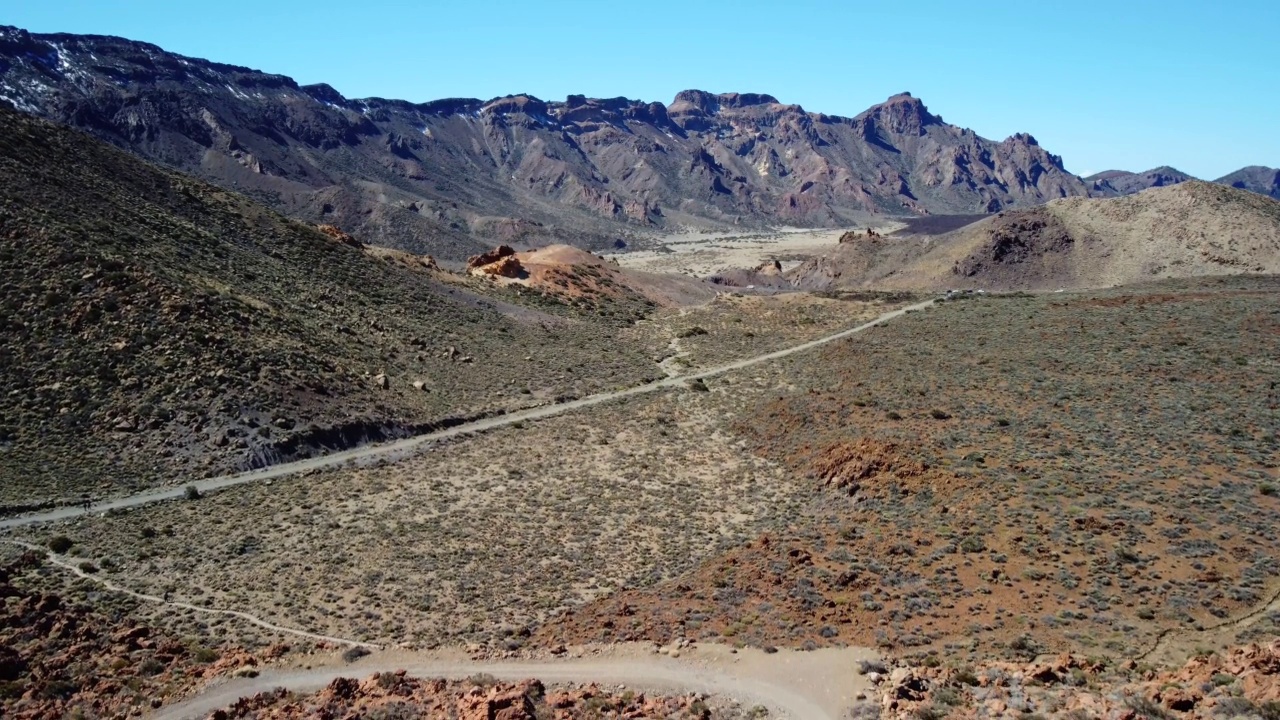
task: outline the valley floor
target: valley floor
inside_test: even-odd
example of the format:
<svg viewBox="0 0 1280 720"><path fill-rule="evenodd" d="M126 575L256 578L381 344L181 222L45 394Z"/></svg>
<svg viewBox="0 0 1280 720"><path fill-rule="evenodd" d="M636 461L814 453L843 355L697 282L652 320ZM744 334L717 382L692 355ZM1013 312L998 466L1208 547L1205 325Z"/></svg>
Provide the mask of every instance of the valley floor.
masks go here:
<svg viewBox="0 0 1280 720"><path fill-rule="evenodd" d="M430 451L370 456L366 462L233 487L199 498L9 530L9 537L44 546L65 535L65 559L85 571L163 602L127 602L53 566L28 571L14 581L62 593L208 644L262 649L287 639L301 650L317 644L167 603L240 610L279 626L378 645L386 652L446 652L462 646L494 665L423 666L450 675L480 670L511 678L527 667L565 681L547 666L503 665L567 648L634 643L682 656L740 650L734 658L817 658L817 648L871 648L902 663L964 675L999 661L1027 663L1048 652L1093 657L1097 682L1129 682L1159 664L1277 636L1280 617L1268 604L1280 590L1274 528L1280 520L1275 379L1280 376L1280 285L1271 277L1176 282L1096 292L974 297L923 307L824 346L692 380L709 368L850 327L887 309L880 303L806 297L730 298L634 327L644 343L670 352L665 392L632 396L437 444ZM867 703L843 696L823 714L881 702L869 683ZM397 663L375 656L348 669L359 676ZM329 662L322 655L293 655L278 667ZM306 675L300 691L330 679L328 671ZM711 692L705 688L656 684L657 690ZM605 673L598 681L644 685Z"/></svg>
<svg viewBox="0 0 1280 720"><path fill-rule="evenodd" d="M818 256L835 248L846 229L819 229L785 228L777 230L746 233L700 232L693 231L662 236L646 242L642 248L607 256L624 267L656 273L676 273L704 277L731 270L751 270L768 261L778 260L784 269L789 269L808 257ZM905 223L891 220L882 220L868 225L883 235L898 229Z"/></svg>

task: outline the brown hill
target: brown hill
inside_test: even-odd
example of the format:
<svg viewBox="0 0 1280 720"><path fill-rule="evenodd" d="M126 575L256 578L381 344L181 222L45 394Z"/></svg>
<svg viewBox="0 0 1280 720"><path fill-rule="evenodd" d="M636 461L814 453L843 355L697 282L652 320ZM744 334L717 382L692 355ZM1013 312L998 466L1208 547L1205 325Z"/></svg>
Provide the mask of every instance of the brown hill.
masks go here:
<svg viewBox="0 0 1280 720"><path fill-rule="evenodd" d="M498 242L537 244L567 241L597 249L611 246L620 234L670 226L851 225L874 213L986 212L1089 193L1084 182L1064 170L1060 160L1023 133L997 143L945 122L908 94L900 94L852 118L815 113L762 94L680 92L671 104L575 96L553 103L522 94L490 100L452 99L419 104L376 98L349 100L327 85L299 86L287 77L168 53L155 46L112 37L30 34L17 28L0 28L0 87L6 100L22 110L79 128L151 159L259 198L279 211L313 223L324 222L379 244L459 261Z"/></svg>
<svg viewBox="0 0 1280 720"><path fill-rule="evenodd" d="M941 289L951 288L1044 289L1109 286L1159 278L1255 273L1280 273L1280 202L1260 195L1202 181L1192 181L1113 199L1069 198L1031 209L1008 211L940 236L910 236L902 238L872 238L842 245L826 257L811 259L787 274L794 286L810 289L838 288Z"/></svg>
<svg viewBox="0 0 1280 720"><path fill-rule="evenodd" d="M0 108L0 380L0 506L29 505L90 492L98 496L153 483L240 469L412 431L422 425L622 384L657 375L653 363L614 336L612 323L546 298L529 298L547 311L492 300L475 292L485 284L434 271L428 258L369 252L347 235L325 233L282 217L246 198L148 164L78 132Z"/></svg>

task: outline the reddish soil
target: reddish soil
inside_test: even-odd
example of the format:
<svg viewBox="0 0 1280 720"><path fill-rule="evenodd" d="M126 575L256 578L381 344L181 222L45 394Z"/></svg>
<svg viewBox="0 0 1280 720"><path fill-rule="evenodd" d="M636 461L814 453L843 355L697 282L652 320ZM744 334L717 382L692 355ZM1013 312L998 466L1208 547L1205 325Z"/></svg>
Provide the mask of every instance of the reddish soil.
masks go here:
<svg viewBox="0 0 1280 720"><path fill-rule="evenodd" d="M545 642L708 639L768 646L874 645L902 658L988 659L1067 651L1121 658L1139 655L1164 630L1194 630L1240 616L1264 604L1277 590L1280 508L1276 463L1280 444L1267 368L1280 353L1276 334L1255 331L1277 318L1275 281L1260 279L1189 288L1201 298L1192 303L1148 300L1172 294L1167 285L1110 292L1094 298L1016 297L965 300L916 314L777 369L779 384L795 388L756 406L734 429L760 452L813 479L815 499L790 527L707 561L687 575L646 588L627 590L567 613L537 632ZM1246 642L1227 632L1216 643Z"/></svg>
<svg viewBox="0 0 1280 720"><path fill-rule="evenodd" d="M58 717L125 718L144 708L160 706L166 698L176 696L216 676L254 666L287 653L288 647L276 646L256 657L238 649L197 647L124 617L112 616L71 603L59 595L25 589L18 577L41 566L41 557L35 553L27 553L0 569L0 682L0 716L14 720L40 720Z"/></svg>

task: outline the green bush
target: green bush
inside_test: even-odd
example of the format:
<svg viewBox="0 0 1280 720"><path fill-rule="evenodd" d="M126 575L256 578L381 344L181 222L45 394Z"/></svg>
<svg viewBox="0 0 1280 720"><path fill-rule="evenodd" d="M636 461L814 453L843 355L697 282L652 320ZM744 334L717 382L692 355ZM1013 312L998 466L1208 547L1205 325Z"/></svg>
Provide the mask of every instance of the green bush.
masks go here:
<svg viewBox="0 0 1280 720"><path fill-rule="evenodd" d="M74 545L74 541L64 535L60 535L48 540L48 548L55 553L60 554L64 554L70 550Z"/></svg>

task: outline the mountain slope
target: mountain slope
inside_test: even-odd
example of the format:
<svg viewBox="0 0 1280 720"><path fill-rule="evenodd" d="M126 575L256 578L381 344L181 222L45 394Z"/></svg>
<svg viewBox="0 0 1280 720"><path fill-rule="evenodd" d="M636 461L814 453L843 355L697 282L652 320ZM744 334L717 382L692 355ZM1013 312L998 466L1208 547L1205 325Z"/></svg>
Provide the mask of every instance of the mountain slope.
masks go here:
<svg viewBox="0 0 1280 720"><path fill-rule="evenodd" d="M171 479L219 473L410 431L420 424L473 415L639 381L660 374L651 360L618 339L608 326L506 304L475 294L465 280L391 257L376 257L339 233L323 234L237 195L144 162L81 133L0 108L0 398L0 507L90 493L100 495Z"/></svg>
<svg viewBox="0 0 1280 720"><path fill-rule="evenodd" d="M375 98L349 100L327 85L299 86L287 77L176 55L149 44L102 36L36 35L11 27L0 29L0 96L22 110L80 128L146 157L255 196L287 214L312 222L330 222L378 244L459 259L498 242L563 242L602 247L624 233L667 226L792 224L847 225L874 213L986 212L1090 192L1085 184L1027 134L995 142L944 122L910 94L897 95L851 119L810 112L767 95L684 91L671 104L571 96L561 103L520 95L491 100L453 99L420 104Z"/></svg>
<svg viewBox="0 0 1280 720"><path fill-rule="evenodd" d="M1280 199L1280 169L1261 166L1249 166L1236 171L1216 180L1215 182Z"/></svg>
<svg viewBox="0 0 1280 720"><path fill-rule="evenodd" d="M846 288L939 289L953 288L1046 289L1110 286L1160 278L1256 273L1280 273L1280 201L1242 190L1195 180L1126 196L1106 199L1067 198L1034 208L1007 211L942 236L893 238L871 237L853 238L828 256L809 260L787 274L793 285L808 289Z"/></svg>

